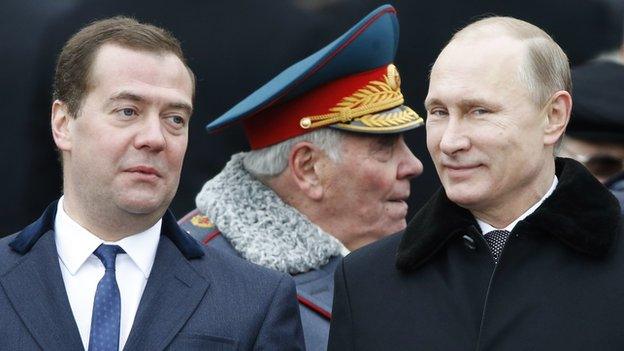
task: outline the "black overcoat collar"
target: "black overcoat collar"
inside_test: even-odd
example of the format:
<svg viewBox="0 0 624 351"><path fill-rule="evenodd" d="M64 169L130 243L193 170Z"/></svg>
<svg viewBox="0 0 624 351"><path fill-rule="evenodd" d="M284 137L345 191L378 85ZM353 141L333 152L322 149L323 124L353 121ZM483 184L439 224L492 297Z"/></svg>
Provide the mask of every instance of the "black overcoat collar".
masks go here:
<svg viewBox="0 0 624 351"><path fill-rule="evenodd" d="M574 250L590 256L597 257L606 255L612 247L619 229L620 219L620 207L616 198L579 163L570 159L556 158L556 172L559 182L553 194L546 199L538 209L518 224L522 224L523 230L555 236L564 244ZM474 217L469 211L451 202L441 188L423 207L408 224L398 248L396 265L399 270L406 271L414 270L424 263L446 245L452 238L476 231L478 226Z"/></svg>

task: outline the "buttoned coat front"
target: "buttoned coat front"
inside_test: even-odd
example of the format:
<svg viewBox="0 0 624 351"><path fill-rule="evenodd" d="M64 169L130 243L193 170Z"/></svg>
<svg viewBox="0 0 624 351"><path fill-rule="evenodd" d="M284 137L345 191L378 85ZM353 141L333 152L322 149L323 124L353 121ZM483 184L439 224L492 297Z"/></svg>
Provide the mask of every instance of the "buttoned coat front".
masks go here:
<svg viewBox="0 0 624 351"><path fill-rule="evenodd" d="M556 165L559 182L553 194L533 213L515 226L496 266L476 222L470 212L449 201L443 190L439 191L409 224L405 232L368 246L347 256L337 269L329 350L508 350L624 350L624 242L621 237L619 207L612 195L577 162L558 158Z"/></svg>
<svg viewBox="0 0 624 351"><path fill-rule="evenodd" d="M167 212L163 218L161 235L153 267L142 297L129 337L123 350L304 350L302 329L295 297L294 283L289 276L256 266L209 248L204 248L179 228L172 214ZM53 223L57 206L53 202L40 219L19 233L0 240L0 350L84 350L64 286L54 239Z"/></svg>

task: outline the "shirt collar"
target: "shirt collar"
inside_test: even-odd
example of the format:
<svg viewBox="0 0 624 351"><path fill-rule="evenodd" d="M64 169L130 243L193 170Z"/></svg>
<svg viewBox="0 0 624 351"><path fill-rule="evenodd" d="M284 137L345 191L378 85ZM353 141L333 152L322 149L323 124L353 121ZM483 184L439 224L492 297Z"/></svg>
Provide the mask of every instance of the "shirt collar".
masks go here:
<svg viewBox="0 0 624 351"><path fill-rule="evenodd" d="M547 198L553 193L558 183L558 179L556 175L555 175L551 186L544 196L540 200L527 210L515 220L506 227L501 229L496 228L485 222L477 218L475 218L483 234L496 230L505 230L511 232L518 222L522 220L534 212L544 201Z"/></svg>
<svg viewBox="0 0 624 351"><path fill-rule="evenodd" d="M160 219L151 227L140 233L126 237L125 238L114 243L106 243L118 245L127 253L135 264L139 267L146 279L149 277L154 261L160 237L162 219Z"/></svg>
<svg viewBox="0 0 624 351"><path fill-rule="evenodd" d="M94 235L71 218L65 211L63 205L63 196L58 202L55 220L54 224L56 245L60 260L71 274L75 275L80 268L97 248L101 243L116 245L120 246L131 259L144 275L146 279L148 278L154 261L161 231L162 219L145 231L127 237L116 242L106 242Z"/></svg>

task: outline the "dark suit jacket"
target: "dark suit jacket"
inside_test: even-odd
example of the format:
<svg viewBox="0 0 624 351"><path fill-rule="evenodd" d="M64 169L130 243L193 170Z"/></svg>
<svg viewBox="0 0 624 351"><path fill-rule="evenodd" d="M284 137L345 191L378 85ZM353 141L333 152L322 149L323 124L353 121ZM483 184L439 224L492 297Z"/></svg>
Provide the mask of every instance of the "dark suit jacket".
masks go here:
<svg viewBox="0 0 624 351"><path fill-rule="evenodd" d="M288 276L250 264L208 248L203 248L177 226L175 219L169 212L164 216L160 240L153 268L142 297L125 350L303 350L303 338L293 280ZM38 220L19 233L0 240L0 340L0 350L82 350L83 346L69 303L63 282L54 240L53 224L56 207L54 202Z"/></svg>

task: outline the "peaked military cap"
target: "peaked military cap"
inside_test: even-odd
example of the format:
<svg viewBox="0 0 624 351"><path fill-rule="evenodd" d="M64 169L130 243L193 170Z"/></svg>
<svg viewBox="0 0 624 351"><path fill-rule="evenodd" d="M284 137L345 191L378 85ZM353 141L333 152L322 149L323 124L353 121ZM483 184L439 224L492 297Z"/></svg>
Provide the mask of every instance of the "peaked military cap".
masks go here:
<svg viewBox="0 0 624 351"><path fill-rule="evenodd" d="M242 122L252 149L263 148L323 127L328 127L355 132L377 134L402 132L422 125L423 121L412 109L403 105L404 99L400 89L401 80L397 69L393 64L398 44L399 27L395 9L387 4L376 9L337 39L317 52L288 68L205 127L209 132L217 130L236 122Z"/></svg>

